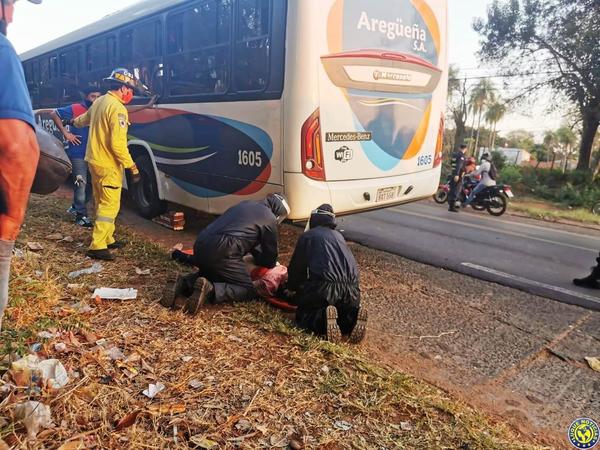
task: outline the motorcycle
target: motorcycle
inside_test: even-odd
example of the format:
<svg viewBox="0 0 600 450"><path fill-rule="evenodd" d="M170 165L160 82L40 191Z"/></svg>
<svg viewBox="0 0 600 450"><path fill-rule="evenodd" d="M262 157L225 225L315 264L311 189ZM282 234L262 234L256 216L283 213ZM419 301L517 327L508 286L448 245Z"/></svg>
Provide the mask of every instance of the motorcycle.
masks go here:
<svg viewBox="0 0 600 450"><path fill-rule="evenodd" d="M497 185L488 187L479 193L473 200L470 205L475 211L486 211L493 216L501 216L506 212L508 205L508 199L515 197L510 185ZM434 201L439 204L447 203L450 187L449 178L446 183L439 185L438 190L433 197ZM458 201L464 203L478 182L466 177L463 182L461 192ZM599 214L600 212L600 203L599 206Z"/></svg>
<svg viewBox="0 0 600 450"><path fill-rule="evenodd" d="M440 184L437 191L433 196L434 201L439 204L443 204L447 202L450 190L450 178L449 176L445 184ZM463 182L462 191L459 200L464 201L469 195L472 190L478 183L473 181L466 177Z"/></svg>
<svg viewBox="0 0 600 450"><path fill-rule="evenodd" d="M478 210L487 210L490 215L498 217L503 215L506 211L508 206L508 199L514 197L511 186L505 185L496 185L487 187L479 193L476 196L471 203L471 208Z"/></svg>
<svg viewBox="0 0 600 450"><path fill-rule="evenodd" d="M592 206L591 211L594 215L600 215L600 202L597 202Z"/></svg>

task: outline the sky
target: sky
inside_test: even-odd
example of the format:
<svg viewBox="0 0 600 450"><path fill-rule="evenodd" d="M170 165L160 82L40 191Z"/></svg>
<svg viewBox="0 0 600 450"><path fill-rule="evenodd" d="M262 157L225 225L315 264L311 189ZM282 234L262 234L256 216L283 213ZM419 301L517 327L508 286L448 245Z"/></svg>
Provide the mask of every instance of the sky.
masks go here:
<svg viewBox="0 0 600 450"><path fill-rule="evenodd" d="M106 15L135 4L138 0L45 0L41 6L24 1L17 2L14 23L9 26L9 38L19 53L29 50L60 36L80 28L101 18ZM479 45L478 35L472 28L473 20L477 17L485 17L487 8L492 0L448 0L449 10L449 53L450 63L458 66L463 74L469 77L493 74L495 69L478 67L478 60L476 55ZM510 112L498 126L500 133L505 134L511 130L526 129L532 131L540 140L545 130L557 128L561 125L562 119L559 114L548 114L545 109L547 103L541 98L535 105ZM505 97L510 97L512 90L503 92Z"/></svg>

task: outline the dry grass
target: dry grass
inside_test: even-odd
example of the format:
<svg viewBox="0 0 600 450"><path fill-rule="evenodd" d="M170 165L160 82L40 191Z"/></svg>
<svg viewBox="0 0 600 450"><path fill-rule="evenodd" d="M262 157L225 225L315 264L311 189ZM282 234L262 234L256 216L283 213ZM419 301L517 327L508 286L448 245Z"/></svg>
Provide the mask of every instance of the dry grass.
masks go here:
<svg viewBox="0 0 600 450"><path fill-rule="evenodd" d="M511 210L523 213L532 218L550 221L555 221L563 219L571 221L596 225L600 225L600 216L593 214L589 209L579 208L569 208L549 202L543 202L538 200L520 199L512 202L509 207Z"/></svg>
<svg viewBox="0 0 600 450"><path fill-rule="evenodd" d="M41 330L59 331L62 336L43 345L41 356L59 358L70 372L71 381L62 391L0 396L0 415L9 421L1 436L12 445L27 446L21 425L9 423L14 403L28 396L51 405L55 427L41 433L34 447L57 448L202 448L213 442L216 448L284 448L292 438L308 449L523 449L535 447L524 444L505 426L494 423L440 391L403 374L375 365L347 345L333 345L296 330L285 316L259 303L207 308L194 318L165 310L156 303L165 280L178 270L162 249L129 232L130 246L122 252L118 263L106 263L102 273L75 280L86 285L71 292L66 289L68 272L91 265L77 244L86 241L87 232L65 222L62 212L66 205L61 200L34 198L20 248L28 239L43 243L45 249L37 256L29 255L15 260L11 290L11 303L6 324L11 329L3 334L4 353L24 352L29 344L40 341L35 334ZM139 288L139 299L131 302L93 302L89 289L98 286ZM163 382L167 388L152 401L141 394L149 383ZM74 243L54 242L41 238L56 231L74 237ZM112 360L106 351L114 346L123 352L125 360ZM67 353L56 353L55 342L67 343ZM150 276L137 276L135 267L152 270ZM82 303L94 309L82 313Z"/></svg>

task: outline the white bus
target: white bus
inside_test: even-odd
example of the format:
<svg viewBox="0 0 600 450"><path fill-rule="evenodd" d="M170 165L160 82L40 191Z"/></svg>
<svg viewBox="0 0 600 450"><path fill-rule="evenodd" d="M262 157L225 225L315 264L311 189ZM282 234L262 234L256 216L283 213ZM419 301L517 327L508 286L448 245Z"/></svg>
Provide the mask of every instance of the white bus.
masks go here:
<svg viewBox="0 0 600 450"><path fill-rule="evenodd" d="M169 0L146 0L22 55L25 72L35 108L50 108L78 101L78 89L99 83L115 67L127 67L160 98L157 106L131 115L129 150L143 173L143 186L134 196L141 214L149 218L164 211L167 201L218 214L241 200L260 198L271 192L285 192L291 202L291 219L305 219L318 204L331 203L340 215L428 198L435 192L440 178L443 119L447 87L447 0Z"/></svg>

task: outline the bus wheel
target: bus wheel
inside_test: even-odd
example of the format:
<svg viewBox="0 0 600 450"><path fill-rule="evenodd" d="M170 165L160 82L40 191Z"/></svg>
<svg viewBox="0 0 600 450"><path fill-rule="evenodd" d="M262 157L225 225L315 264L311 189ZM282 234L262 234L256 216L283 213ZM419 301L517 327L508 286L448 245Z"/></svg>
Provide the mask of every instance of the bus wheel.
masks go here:
<svg viewBox="0 0 600 450"><path fill-rule="evenodd" d="M137 185L133 186L131 194L136 206L137 211L143 217L147 219L151 219L163 213L167 210L167 203L159 198L158 188L153 165L150 158L146 153L135 157L135 162L141 174L141 180Z"/></svg>

